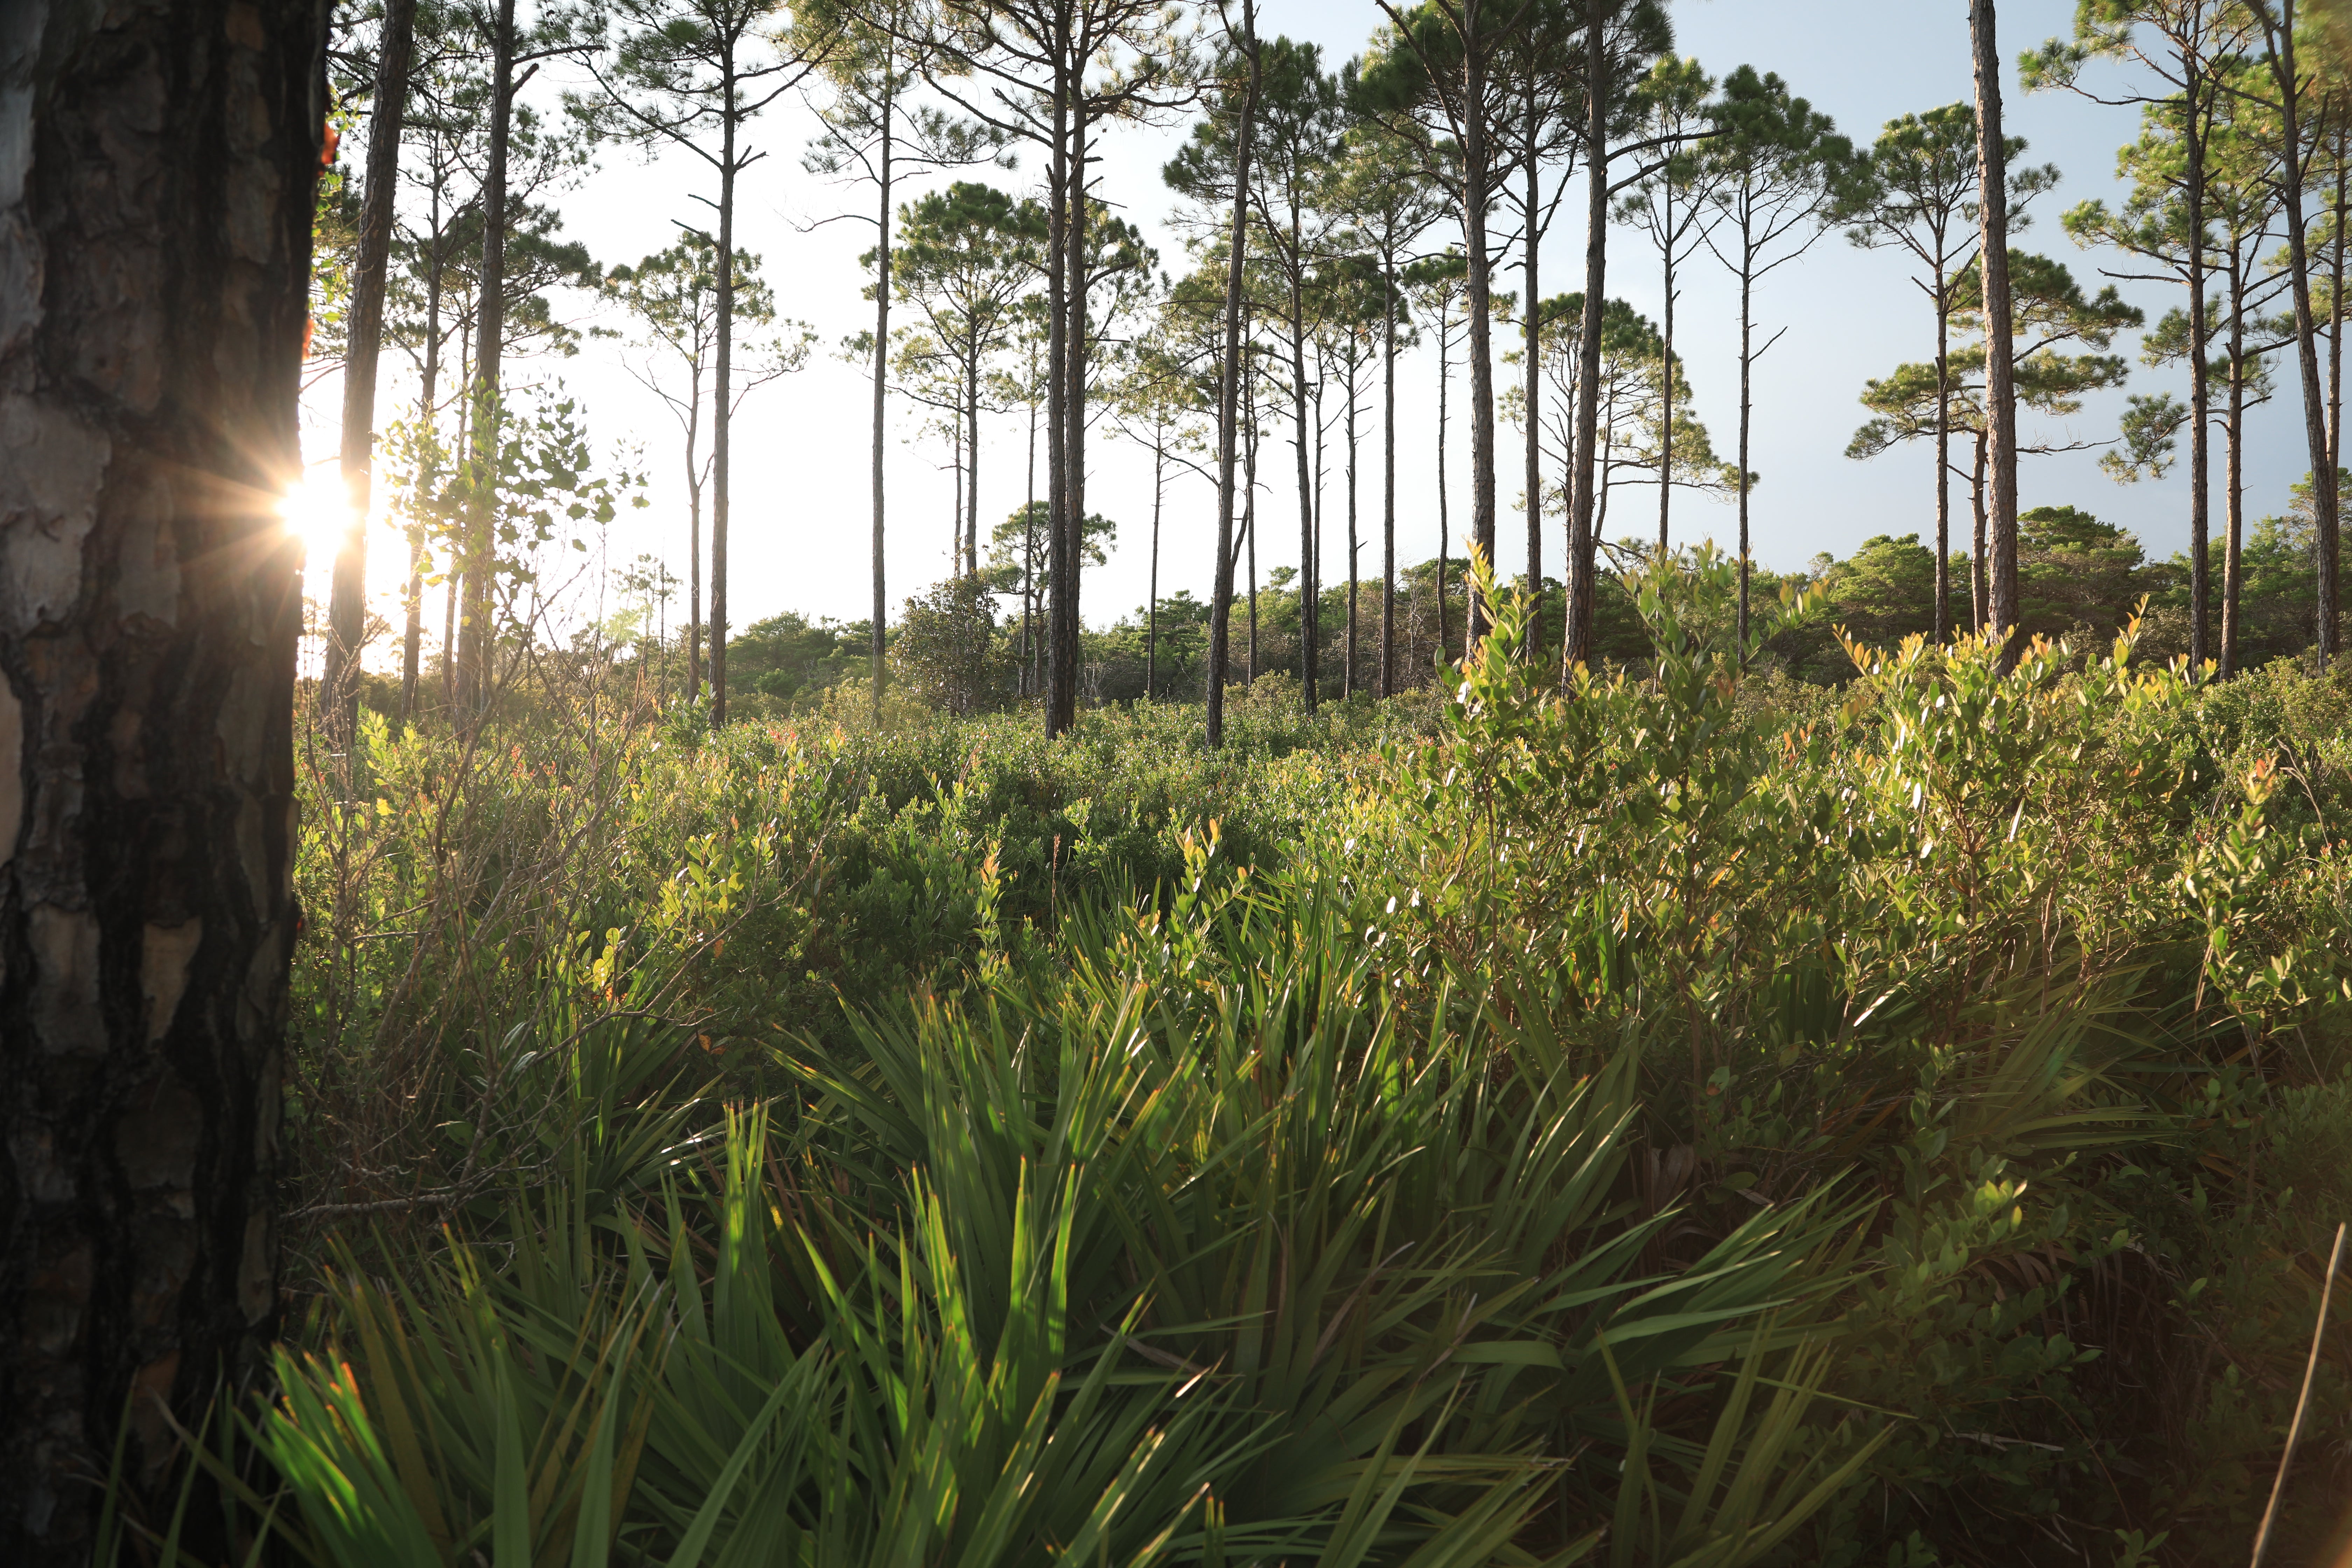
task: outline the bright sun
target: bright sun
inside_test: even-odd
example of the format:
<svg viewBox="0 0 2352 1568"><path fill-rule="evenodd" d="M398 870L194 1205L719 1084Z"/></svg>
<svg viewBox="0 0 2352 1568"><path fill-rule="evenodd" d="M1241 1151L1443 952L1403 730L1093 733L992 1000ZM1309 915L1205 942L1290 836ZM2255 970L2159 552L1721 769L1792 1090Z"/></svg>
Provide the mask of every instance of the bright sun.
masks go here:
<svg viewBox="0 0 2352 1568"><path fill-rule="evenodd" d="M289 531L300 538L310 553L331 552L335 549L351 515L348 493L333 466L323 465L310 469L279 499L279 515Z"/></svg>

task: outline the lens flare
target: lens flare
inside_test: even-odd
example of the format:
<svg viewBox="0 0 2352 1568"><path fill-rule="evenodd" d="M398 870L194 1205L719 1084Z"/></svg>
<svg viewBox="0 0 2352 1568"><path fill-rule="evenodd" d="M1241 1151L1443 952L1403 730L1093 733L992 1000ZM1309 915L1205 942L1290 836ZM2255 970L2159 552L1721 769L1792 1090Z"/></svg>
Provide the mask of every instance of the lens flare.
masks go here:
<svg viewBox="0 0 2352 1568"><path fill-rule="evenodd" d="M324 465L309 470L280 497L278 510L287 531L302 540L309 553L333 553L352 516L348 493L339 475L332 467Z"/></svg>

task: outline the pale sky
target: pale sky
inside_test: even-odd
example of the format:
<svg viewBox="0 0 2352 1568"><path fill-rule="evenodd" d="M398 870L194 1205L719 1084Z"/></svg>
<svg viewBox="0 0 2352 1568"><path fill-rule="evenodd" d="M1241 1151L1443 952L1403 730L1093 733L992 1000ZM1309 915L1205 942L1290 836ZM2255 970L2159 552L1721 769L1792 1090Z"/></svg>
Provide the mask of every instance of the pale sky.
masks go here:
<svg viewBox="0 0 2352 1568"><path fill-rule="evenodd" d="M872 319L856 258L872 243L870 224L820 221L873 205L870 187L833 185L800 168L815 121L804 105L787 100L754 126L754 141L771 154L745 176L739 243L761 256L783 312L812 323L823 347L804 372L751 393L736 424L730 620L739 627L780 610L856 619L868 605L868 382L835 348ZM1932 531L1932 454L1924 444L1857 463L1842 453L1865 413L1855 401L1864 379L1933 353L1933 317L1897 253L1861 251L1834 233L1767 282L1757 303L1760 338L1790 329L1759 366L1754 444L1756 554L1769 567L1798 568L1821 551L1843 556L1870 535ZM1677 0L1677 47L1719 78L1742 62L1778 73L1860 143L1891 117L1970 96L1966 0ZM2093 289L2117 258L2078 250L2058 226L2059 213L2091 195L2115 195L2115 151L2137 134L2137 110L2017 90L2012 66L2020 49L2069 27L2074 0L2013 0L2000 7L2010 130L2065 174L2017 243L2063 259ZM642 445L653 505L615 526L607 548L615 563L652 550L684 573L686 517L677 426L626 371L623 344L598 338L572 358L523 361L509 373L525 381L559 377L582 403L599 446ZM677 220L707 225L704 166L675 153L649 165L627 149L608 148L582 185L556 198L569 231L610 267L671 244ZM921 410L895 405L888 471L890 604L947 574L952 488L944 447L920 437ZM1087 575L1082 602L1088 625L1104 626L1139 606L1146 594L1150 498L1149 454L1101 433L1089 445L1089 505L1120 524L1109 564ZM2020 486L2024 505L2070 503L2135 530L2157 556L2186 546L2188 501L2181 468L2167 480L2119 487L2084 453L2025 458ZM1727 275L1704 257L1685 274L1676 335L1701 418L1727 457L1737 428L1737 296ZM1424 351L1400 363L1400 561L1435 553L1435 361ZM1185 265L1158 170L1183 134L1181 127L1115 129L1106 143L1105 195L1157 237L1166 268ZM2278 366L2281 397L2256 415L2248 466L2250 515L2279 510L2305 468L2291 360ZM1205 482L1184 476L1171 481L1163 534L1161 589L1207 593L1215 499ZM1360 51L1380 16L1370 0L1261 0L1261 26L1320 41L1329 68ZM988 427L982 450L981 510L984 529L1023 501L1025 419L1009 415ZM1609 290L1655 319L1661 300L1656 258L1638 231L1612 231ZM1295 500L1270 460L1262 467L1260 568L1296 563ZM1555 222L1541 258L1545 295L1581 287L1580 198ZM1507 563L1524 560L1517 437L1507 426L1500 436L1501 552ZM331 379L312 394L304 443L313 463L334 452L341 390ZM1678 496L1676 534L1736 538L1732 507ZM1457 359L1451 474L1456 550L1467 505L1464 381ZM1368 542L1378 528L1377 404L1367 407L1361 510ZM1622 490L1611 510L1612 537L1654 528L1654 491ZM2095 397L2063 437L2112 438L2124 393ZM1325 581L1343 578L1339 460L1332 452ZM382 528L372 540L371 584L387 607L402 546ZM2122 291L2155 321L2181 293L2159 284L2125 281ZM2139 367L2128 391L2185 393L2185 372ZM390 354L380 409L399 406L405 367ZM977 176L1025 190L1029 169ZM2123 67L2091 75L2093 87L2121 87ZM1955 542L1965 536L1965 490L1956 489ZM327 581L323 559L310 572L315 595ZM584 323L582 300L558 303Z"/></svg>

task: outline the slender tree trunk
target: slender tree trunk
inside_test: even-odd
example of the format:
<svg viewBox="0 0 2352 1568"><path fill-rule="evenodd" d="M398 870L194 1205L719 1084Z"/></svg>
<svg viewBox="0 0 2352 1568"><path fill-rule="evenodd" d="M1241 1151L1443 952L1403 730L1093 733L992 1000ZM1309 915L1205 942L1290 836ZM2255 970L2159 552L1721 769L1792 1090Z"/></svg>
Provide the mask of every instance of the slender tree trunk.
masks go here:
<svg viewBox="0 0 2352 1568"><path fill-rule="evenodd" d="M871 721L877 731L881 724L887 674L887 602L885 458L887 419L887 362L893 257L891 225L895 117L896 64L894 46L886 45L883 65L877 155L877 241L876 252L876 312L872 363L870 451L869 455L871 616L869 640L869 691Z"/></svg>
<svg viewBox="0 0 2352 1568"><path fill-rule="evenodd" d="M737 172L738 125L732 51L724 56L722 140L716 302L717 324L713 381L711 503L711 567L709 656L712 692L711 722L715 728L726 723L728 704L727 645L729 631L729 560L730 502L731 361L734 301L732 237Z"/></svg>
<svg viewBox="0 0 2352 1568"><path fill-rule="evenodd" d="M2337 584L2338 528L2337 471L2332 460L2326 404L2317 356L2304 205L2304 149L2300 89L2295 55L2295 10L2293 0L2280 0L2280 22L2273 27L2267 5L2261 8L2275 82L2281 93L2284 151L2282 192L2286 215L2290 268L2307 448L2311 466L2318 559L2316 613L2319 663L2323 671L2335 657L2338 647Z"/></svg>
<svg viewBox="0 0 2352 1568"><path fill-rule="evenodd" d="M1473 459L1472 542L1491 571L1500 572L1496 555L1496 480L1495 392L1491 352L1491 268L1486 225L1492 159L1485 104L1486 79L1482 0L1461 0L1462 36L1465 47L1463 130L1464 231L1465 242ZM1474 593L1468 610L1465 655L1491 617L1489 608L1478 603Z"/></svg>
<svg viewBox="0 0 2352 1568"><path fill-rule="evenodd" d="M2184 109L2185 191L2188 222L2188 259L2191 352L2190 527L2191 671L2200 677L2213 647L2210 628L2210 389L2205 346L2209 339L2204 271L2205 182L2205 140L2200 127L2198 77L2189 77Z"/></svg>
<svg viewBox="0 0 2352 1568"><path fill-rule="evenodd" d="M1071 70L1070 157L1066 220L1067 326L1063 342L1065 389L1063 413L1066 423L1062 544L1068 569L1055 575L1055 607L1051 654L1055 666L1055 733L1075 724L1082 630L1081 596L1086 486L1085 454L1089 281L1086 264L1087 117L1082 96L1083 57Z"/></svg>
<svg viewBox="0 0 2352 1568"><path fill-rule="evenodd" d="M2240 665L2243 473L2242 450L2246 354L2244 347L2241 274L2233 258L2231 270L2231 315L2229 351L2225 523L2226 530L2220 674L2224 680L2234 676Z"/></svg>
<svg viewBox="0 0 2352 1568"><path fill-rule="evenodd" d="M1949 563L1950 547L1949 447L1950 443L1950 380L1949 353L1950 284L1939 257L1935 268L1935 297L1937 310L1936 531L1935 602L1933 616L1936 639L1939 647L1951 641Z"/></svg>
<svg viewBox="0 0 2352 1568"><path fill-rule="evenodd" d="M1068 293L1075 284L1070 273L1073 178L1082 178L1083 168L1073 170L1069 152L1069 99L1070 89L1066 14L1056 24L1049 171L1048 353L1047 356L1048 502L1047 541L1049 592L1044 643L1046 679L1045 729L1049 739L1066 728L1065 712L1074 710L1074 693L1066 692L1060 644L1064 604L1073 563L1068 558L1067 503L1068 500Z"/></svg>
<svg viewBox="0 0 2352 1568"><path fill-rule="evenodd" d="M1987 489L1989 442L1984 429L1973 432L1974 458L1971 479L1972 531L1971 568L1972 616L1976 631L1982 634L1994 625L1989 569Z"/></svg>
<svg viewBox="0 0 2352 1568"><path fill-rule="evenodd" d="M278 1306L275 1214L281 1063L295 932L293 715L302 559L270 501L301 473L298 417L325 90L325 8L308 0L208 0L107 8L54 0L12 0L0 10L0 1560L16 1568L79 1568L92 1556L110 1467L119 1459L125 1514L173 1525L192 1561L241 1560L215 1488L167 1486L182 1428L199 1428L223 1373L236 1402L265 1371Z"/></svg>
<svg viewBox="0 0 2352 1568"><path fill-rule="evenodd" d="M1745 220L1747 215L1743 205L1740 281L1739 421L1738 442L1738 544L1737 629L1742 664L1746 660L1750 617L1751 538L1750 502L1750 449L1752 425L1752 303L1754 251Z"/></svg>
<svg viewBox="0 0 2352 1568"><path fill-rule="evenodd" d="M1352 327L1349 351L1345 435L1347 459L1346 478L1349 594L1346 618L1343 696L1352 696L1359 687L1357 659L1359 641L1359 566L1357 395L1359 341Z"/></svg>
<svg viewBox="0 0 2352 1568"><path fill-rule="evenodd" d="M1244 0L1243 47L1250 66L1236 135L1234 184L1230 221L1218 400L1218 517L1205 700L1208 745L1218 748L1223 743L1234 561L1234 491L1239 393L1242 375L1242 321L1245 275L1249 174L1254 148L1255 118L1260 85L1261 57L1255 33L1254 0Z"/></svg>
<svg viewBox="0 0 2352 1568"><path fill-rule="evenodd" d="M2332 225L2328 389L2328 427L2329 467L2341 474L2344 294L2347 202L2352 202L2352 190L2347 190L2347 180L2352 180L2352 168L2347 168L2347 138L2343 106L2330 100L2336 116Z"/></svg>
<svg viewBox="0 0 2352 1568"><path fill-rule="evenodd" d="M698 359L691 365L686 457L689 510L689 623L688 630L688 701L698 700L703 688L702 630L704 625L702 539L703 470L698 453L701 375Z"/></svg>
<svg viewBox="0 0 2352 1568"><path fill-rule="evenodd" d="M495 571L494 518L497 505L504 296L504 251L507 225L507 166L514 88L515 0L500 0L492 35L492 95L481 205L484 233L478 301L470 417L474 476L465 568L463 622L459 629L458 700L468 722L479 717L489 700L491 674L492 576Z"/></svg>
<svg viewBox="0 0 2352 1568"><path fill-rule="evenodd" d="M1248 682L1254 687L1260 671L1260 658L1255 522L1258 439L1253 387L1249 401L1245 468L1246 486L1244 522L1244 535L1247 552L1247 630L1246 671Z"/></svg>
<svg viewBox="0 0 2352 1568"><path fill-rule="evenodd" d="M470 550L469 518L454 521L449 560L445 576L444 628L441 641L443 706L454 721L457 710L459 651L458 608L463 584L465 563ZM466 455L464 460L470 464L474 407L473 387L472 321L468 314L460 321L458 430L452 450Z"/></svg>
<svg viewBox="0 0 2352 1568"><path fill-rule="evenodd" d="M436 182L431 195L430 221L433 241L426 280L426 324L418 422L429 452L434 451L441 334L442 266L439 186ZM421 655L424 533L421 521L412 521L409 531L409 563L404 599L405 622L403 647L401 721L404 726L414 720ZM437 476L437 460L432 459L425 479L429 485Z"/></svg>
<svg viewBox="0 0 2352 1568"><path fill-rule="evenodd" d="M1578 403L1574 430L1577 467L1574 496L1571 500L1568 601L1561 677L1564 690L1576 666L1591 661L1597 585L1595 518L1601 343L1605 299L1610 158L1606 109L1610 93L1605 0L1588 0L1586 68L1587 114L1584 132L1588 185L1585 293L1580 328Z"/></svg>
<svg viewBox="0 0 2352 1568"><path fill-rule="evenodd" d="M366 522L371 504L374 407L389 249L413 42L415 0L387 0L381 26L378 66L371 107L367 178L357 237L344 374L341 466L349 512L334 561L326 652L319 700L331 742L348 747L355 739L357 697L356 665L365 635Z"/></svg>
<svg viewBox="0 0 2352 1568"><path fill-rule="evenodd" d="M1986 359L1986 416L1990 449L1990 614L1995 626L2011 637L2011 655L2019 645L2017 447L2011 300L2009 276L2006 162L1994 0L1969 0L1975 73L1980 226L1979 262L1984 293Z"/></svg>
<svg viewBox="0 0 2352 1568"><path fill-rule="evenodd" d="M978 397L978 375L979 355L976 349L969 362L974 367L967 382L965 418L966 438L965 527L965 551L962 570L967 576L978 575L977 537L979 510L978 497L980 439Z"/></svg>
<svg viewBox="0 0 2352 1568"><path fill-rule="evenodd" d="M1675 279L1672 178L1661 181L1660 196L1664 205L1664 221L1661 227L1664 281L1662 310L1662 342L1664 395L1662 404L1658 549L1663 557L1670 548L1670 510L1673 468L1675 410Z"/></svg>
<svg viewBox="0 0 2352 1568"><path fill-rule="evenodd" d="M1523 473L1527 522L1526 581L1530 607L1524 636L1522 656L1531 666L1540 654L1544 590L1542 570L1542 501L1539 405L1541 351L1540 319L1541 297L1538 285L1540 163L1536 153L1538 126L1535 74L1524 72L1524 175L1523 269L1527 291L1523 319L1523 395L1526 414Z"/></svg>
<svg viewBox="0 0 2352 1568"><path fill-rule="evenodd" d="M1147 608L1147 634L1145 698L1151 700L1156 689L1156 660L1158 592L1157 588L1162 507L1164 493L1164 430L1155 426L1152 526Z"/></svg>
<svg viewBox="0 0 2352 1568"><path fill-rule="evenodd" d="M1295 202L1290 212L1290 267L1289 291L1293 417L1297 437L1295 452L1301 544L1298 616L1301 693L1306 713L1313 715L1318 700L1318 605L1316 602L1317 539L1313 488L1310 476L1310 441L1317 428L1308 422L1303 289L1305 259L1301 251L1300 214Z"/></svg>
<svg viewBox="0 0 2352 1568"><path fill-rule="evenodd" d="M1034 336L1031 340L1026 388L1029 410L1026 470L1026 498L1023 513L1024 562L1022 668L1024 685L1024 696L1035 695L1037 689L1034 668L1034 614L1038 583L1035 535L1036 500L1035 495L1036 437L1038 411L1036 363Z"/></svg>
<svg viewBox="0 0 2352 1568"><path fill-rule="evenodd" d="M1291 419L1298 427L1298 443L1296 447L1298 472L1298 698L1309 712L1315 712L1315 674L1318 668L1315 641L1319 605L1315 605L1315 492L1307 474L1307 363L1306 353L1306 307L1302 304L1297 275L1291 278ZM1291 220L1291 258L1298 254L1298 224Z"/></svg>
<svg viewBox="0 0 2352 1568"><path fill-rule="evenodd" d="M1385 700L1396 692L1394 626L1396 559L1395 554L1396 489L1395 453L1396 267L1394 245L1390 245L1383 254L1383 550L1379 693Z"/></svg>
<svg viewBox="0 0 2352 1568"><path fill-rule="evenodd" d="M1436 437L1436 466L1440 537L1435 576L1439 659L1450 658L1450 633L1446 585L1447 557L1450 549L1449 497L1446 468L1450 347L1441 306L1438 417Z"/></svg>

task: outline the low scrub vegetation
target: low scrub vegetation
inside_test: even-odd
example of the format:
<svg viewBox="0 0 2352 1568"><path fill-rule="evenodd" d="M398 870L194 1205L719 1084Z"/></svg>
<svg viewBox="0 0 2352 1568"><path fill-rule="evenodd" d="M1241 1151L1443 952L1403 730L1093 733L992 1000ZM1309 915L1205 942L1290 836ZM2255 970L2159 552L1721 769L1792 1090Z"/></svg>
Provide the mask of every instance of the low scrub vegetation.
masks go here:
<svg viewBox="0 0 2352 1568"><path fill-rule="evenodd" d="M349 757L312 759L295 1110L304 1326L279 1352L274 1392L225 1410L206 1468L269 1533L319 1563L2201 1563L2242 1552L2265 1502L2298 1396L2334 1227L2352 1211L2345 827L2352 805L2351 689L2280 664L2219 684L2110 648L1862 646L1841 689L1742 675L1727 564L1708 557L1636 580L1651 658L1557 694L1506 657L1475 658L1427 699L1301 711L1277 679L1235 698L1221 752L1181 708L1101 710L1052 743L1020 714L865 731L824 716L705 732L690 710L553 700L468 742L373 726ZM2284 1516L2288 1551L2326 1546L2352 1421L2342 1342L2320 1355ZM1526 612L1503 593L1490 649L1515 647Z"/></svg>

